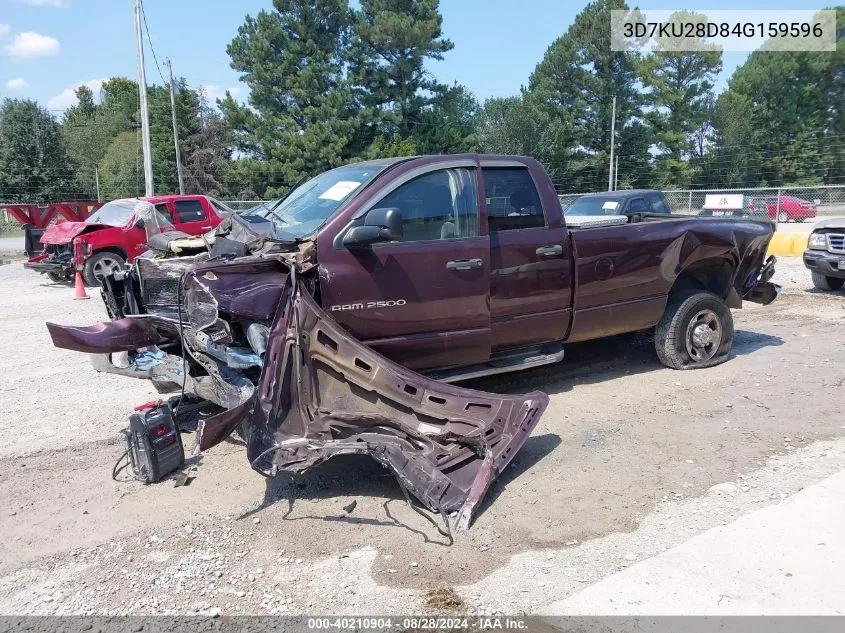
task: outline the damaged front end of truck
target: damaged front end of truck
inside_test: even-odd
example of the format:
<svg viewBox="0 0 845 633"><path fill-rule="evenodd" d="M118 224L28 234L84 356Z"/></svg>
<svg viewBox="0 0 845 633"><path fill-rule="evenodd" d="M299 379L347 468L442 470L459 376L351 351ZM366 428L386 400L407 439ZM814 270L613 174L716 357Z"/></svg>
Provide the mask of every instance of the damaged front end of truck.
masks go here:
<svg viewBox="0 0 845 633"><path fill-rule="evenodd" d="M289 253L273 252L216 260L207 253L177 258L139 258L130 271L106 278L103 295L112 321L84 328L47 324L55 346L92 354L97 370L149 379L161 393L191 394L212 407L214 414L201 420L197 432L197 450L208 450L237 431L246 440L249 465L268 477L282 471L300 473L339 454L366 454L393 472L406 495L412 495L431 511L456 518L458 528L467 528L488 488L524 444L548 404L548 396L539 392L512 397L454 387L425 377L384 358L349 335L317 304L317 271L305 244Z"/></svg>

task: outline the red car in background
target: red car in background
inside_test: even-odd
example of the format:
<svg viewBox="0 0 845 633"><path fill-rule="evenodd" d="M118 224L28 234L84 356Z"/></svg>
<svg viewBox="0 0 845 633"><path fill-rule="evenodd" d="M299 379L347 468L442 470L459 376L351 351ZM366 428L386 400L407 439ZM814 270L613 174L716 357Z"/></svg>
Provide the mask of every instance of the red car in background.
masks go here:
<svg viewBox="0 0 845 633"><path fill-rule="evenodd" d="M749 206L761 211L765 210L771 220L783 223L790 222L802 222L809 218L815 218L817 214L817 207L813 202L807 201L793 196L781 195L778 202L778 196L765 197L753 200Z"/></svg>
<svg viewBox="0 0 845 633"><path fill-rule="evenodd" d="M209 197L200 195L168 195L153 197L120 199L107 203L82 222L60 222L49 227L40 238L45 248L44 253L25 262L24 267L46 274L53 280L71 279L76 269L81 269L86 285L99 285L103 277L122 269L147 249L147 229L142 219L138 218L136 208L141 200L154 205L159 225L173 225L169 228L190 235L201 235L214 229L231 211L223 204Z"/></svg>

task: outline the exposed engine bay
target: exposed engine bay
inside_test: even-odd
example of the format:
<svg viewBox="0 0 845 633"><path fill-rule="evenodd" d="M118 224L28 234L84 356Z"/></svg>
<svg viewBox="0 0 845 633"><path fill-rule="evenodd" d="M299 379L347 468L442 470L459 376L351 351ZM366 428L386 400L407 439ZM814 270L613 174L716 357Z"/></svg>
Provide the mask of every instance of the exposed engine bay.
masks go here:
<svg viewBox="0 0 845 633"><path fill-rule="evenodd" d="M157 236L159 253L138 258L131 269L106 278L102 294L112 321L84 328L47 324L55 346L91 354L96 370L149 379L160 393L177 394L175 413L187 394L211 406L214 413L198 422L197 450L208 450L237 431L246 442L249 465L270 478L281 471L299 473L339 454L366 454L393 472L406 495L412 495L431 511L456 518L458 528L468 528L490 484L510 462L538 422L549 401L540 391L521 396L504 396L451 386L422 376L383 357L350 336L319 305L318 279L310 242L284 244L263 239L240 218L217 232L212 242L163 233Z"/></svg>

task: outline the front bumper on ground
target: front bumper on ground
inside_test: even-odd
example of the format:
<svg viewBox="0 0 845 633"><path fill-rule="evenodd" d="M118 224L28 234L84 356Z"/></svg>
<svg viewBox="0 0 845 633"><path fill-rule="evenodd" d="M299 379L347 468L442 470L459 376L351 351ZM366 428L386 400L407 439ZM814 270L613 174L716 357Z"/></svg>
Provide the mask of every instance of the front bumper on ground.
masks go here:
<svg viewBox="0 0 845 633"><path fill-rule="evenodd" d="M804 252L803 259L805 266L812 271L830 277L845 279L845 270L840 270L838 266L840 260L845 259L845 255L838 255L829 253L825 251L808 249Z"/></svg>
<svg viewBox="0 0 845 633"><path fill-rule="evenodd" d="M775 273L775 265L777 261L775 256L769 256L760 271L756 284L744 295L743 299L764 305L768 305L776 299L781 290L781 286L769 281Z"/></svg>
<svg viewBox="0 0 845 633"><path fill-rule="evenodd" d="M65 265L61 263L48 261L44 260L45 261L30 261L24 262L24 268L27 269L36 271L40 273L64 273L72 270L72 265L70 264Z"/></svg>

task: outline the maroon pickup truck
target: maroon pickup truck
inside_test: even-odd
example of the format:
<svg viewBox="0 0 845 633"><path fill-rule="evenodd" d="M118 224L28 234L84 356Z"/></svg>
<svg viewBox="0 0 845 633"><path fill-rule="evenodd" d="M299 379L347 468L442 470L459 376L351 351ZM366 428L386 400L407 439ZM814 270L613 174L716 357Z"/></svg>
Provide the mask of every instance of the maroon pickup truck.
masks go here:
<svg viewBox="0 0 845 633"><path fill-rule="evenodd" d="M294 189L286 198L253 214L233 215L219 226L213 242L184 240L174 249L181 257L137 258L130 271L105 278L104 295L112 322L91 327L48 326L56 346L94 354L98 370L151 379L162 392L190 392L220 408L220 413L201 426L199 446L206 449L240 426L246 435L251 466L265 473L302 469L338 452L366 452L414 483L410 491L433 509L453 511L458 501L442 501L442 486L458 486L461 501L474 498L481 472L499 472L526 437L546 403L542 394L530 394L517 402L434 382L433 377L446 382L557 362L563 357L563 344L636 331L654 331L657 354L664 365L679 369L711 366L728 358L733 339L731 310L746 300L767 304L775 299L774 258L763 259L774 228L771 222L652 214L615 215L611 200L598 216L565 217L549 176L533 158L471 154L387 159L347 165L324 173Z"/></svg>

